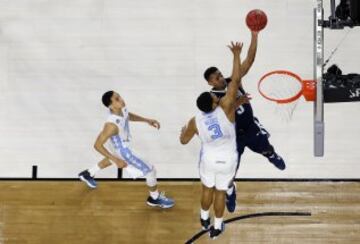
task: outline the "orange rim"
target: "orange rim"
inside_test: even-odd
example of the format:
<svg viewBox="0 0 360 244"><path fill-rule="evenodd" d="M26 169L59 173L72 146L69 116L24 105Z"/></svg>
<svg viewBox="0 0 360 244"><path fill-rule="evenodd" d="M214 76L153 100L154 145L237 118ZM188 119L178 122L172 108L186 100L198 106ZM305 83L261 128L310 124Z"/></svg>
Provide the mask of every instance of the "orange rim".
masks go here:
<svg viewBox="0 0 360 244"><path fill-rule="evenodd" d="M302 94L304 97L306 101L315 101L316 99L316 82L313 80L303 80L303 89Z"/></svg>
<svg viewBox="0 0 360 244"><path fill-rule="evenodd" d="M261 85L264 80L268 77L275 74L281 74L290 76L296 79L302 86L302 80L299 76L294 73L290 71L282 70L276 70L266 74L261 77L258 83L258 90L261 95L266 99L271 101L276 102L281 104L290 103L296 100L301 97L302 93L302 89L300 89L298 93L291 97L283 99L278 99L267 96L261 89Z"/></svg>

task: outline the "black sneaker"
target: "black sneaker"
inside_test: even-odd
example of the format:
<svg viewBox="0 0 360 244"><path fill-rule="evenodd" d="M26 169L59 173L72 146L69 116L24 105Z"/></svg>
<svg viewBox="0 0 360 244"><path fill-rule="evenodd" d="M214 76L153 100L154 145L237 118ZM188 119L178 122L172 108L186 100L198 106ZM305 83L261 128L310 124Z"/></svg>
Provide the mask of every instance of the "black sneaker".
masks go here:
<svg viewBox="0 0 360 244"><path fill-rule="evenodd" d="M97 184L95 180L94 181L94 177L91 176L88 170L84 170L86 171L83 171L78 175L81 181L85 182L89 187L93 189L97 187Z"/></svg>
<svg viewBox="0 0 360 244"><path fill-rule="evenodd" d="M208 220L202 220L204 219L200 218L200 222L203 230L208 230L210 225L210 218L206 219Z"/></svg>
<svg viewBox="0 0 360 244"><path fill-rule="evenodd" d="M219 235L220 235L224 232L225 228L225 226L224 221L221 226L221 229L215 229L214 226L211 226L210 228L209 235L211 239L217 239Z"/></svg>
<svg viewBox="0 0 360 244"><path fill-rule="evenodd" d="M269 155L268 160L277 168L281 170L284 170L286 167L284 160L276 153L275 152L270 156Z"/></svg>
<svg viewBox="0 0 360 244"><path fill-rule="evenodd" d="M233 191L231 195L226 194L226 205L228 212L232 213L233 212L235 211L236 205L236 186L234 182L233 183Z"/></svg>

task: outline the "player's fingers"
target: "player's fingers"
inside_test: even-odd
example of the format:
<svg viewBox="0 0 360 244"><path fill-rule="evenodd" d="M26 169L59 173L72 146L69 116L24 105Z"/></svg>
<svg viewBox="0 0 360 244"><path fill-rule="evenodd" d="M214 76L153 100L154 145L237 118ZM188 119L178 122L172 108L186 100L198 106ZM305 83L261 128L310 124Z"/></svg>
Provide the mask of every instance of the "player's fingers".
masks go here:
<svg viewBox="0 0 360 244"><path fill-rule="evenodd" d="M160 127L160 123L157 121L152 121L151 125L156 128L159 129Z"/></svg>

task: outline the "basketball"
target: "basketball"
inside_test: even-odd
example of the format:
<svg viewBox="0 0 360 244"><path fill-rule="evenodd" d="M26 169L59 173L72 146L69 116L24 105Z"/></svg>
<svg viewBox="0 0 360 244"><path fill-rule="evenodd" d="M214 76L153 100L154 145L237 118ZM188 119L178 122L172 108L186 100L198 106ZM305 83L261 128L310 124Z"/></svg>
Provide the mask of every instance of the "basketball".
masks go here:
<svg viewBox="0 0 360 244"><path fill-rule="evenodd" d="M258 9L254 9L249 12L246 17L246 23L248 27L251 31L259 31L265 28L267 24L267 17L265 13L262 10Z"/></svg>

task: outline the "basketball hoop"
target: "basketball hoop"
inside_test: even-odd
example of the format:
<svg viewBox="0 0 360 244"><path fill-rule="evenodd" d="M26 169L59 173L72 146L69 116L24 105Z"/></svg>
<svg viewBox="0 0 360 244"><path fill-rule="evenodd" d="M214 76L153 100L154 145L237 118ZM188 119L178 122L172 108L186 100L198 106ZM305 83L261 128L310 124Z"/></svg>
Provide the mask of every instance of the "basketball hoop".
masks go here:
<svg viewBox="0 0 360 244"><path fill-rule="evenodd" d="M298 100L303 95L306 101L315 101L316 93L316 83L312 80L304 80L299 76L292 72L284 70L277 70L268 73L261 77L258 83L258 90L261 95L266 99L273 102L277 105L276 110L277 112L281 113L281 117L282 117L286 120L291 120L294 111L296 107Z"/></svg>

